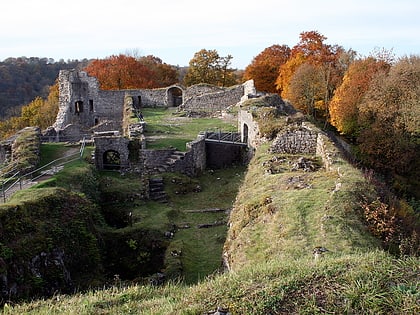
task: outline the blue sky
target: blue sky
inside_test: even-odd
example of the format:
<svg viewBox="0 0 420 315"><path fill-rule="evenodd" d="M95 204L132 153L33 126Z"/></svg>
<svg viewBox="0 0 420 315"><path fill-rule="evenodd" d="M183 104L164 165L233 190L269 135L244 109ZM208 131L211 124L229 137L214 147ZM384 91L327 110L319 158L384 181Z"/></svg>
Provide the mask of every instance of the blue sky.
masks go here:
<svg viewBox="0 0 420 315"><path fill-rule="evenodd" d="M397 57L412 54L420 54L420 2L416 0L288 0L244 0L240 1L218 0L201 1L197 0L68 0L4 0L0 5L0 61L10 57L50 57L56 60L63 59L102 58L115 54L131 52L140 55L153 55L170 64L186 66L197 51L204 48L217 50L220 56L233 55L232 67L243 69L265 48L275 44L285 44L292 47L298 42L300 32L316 30L327 37L327 43L342 45L346 50L350 48L367 57L374 49L383 48L393 51Z"/></svg>

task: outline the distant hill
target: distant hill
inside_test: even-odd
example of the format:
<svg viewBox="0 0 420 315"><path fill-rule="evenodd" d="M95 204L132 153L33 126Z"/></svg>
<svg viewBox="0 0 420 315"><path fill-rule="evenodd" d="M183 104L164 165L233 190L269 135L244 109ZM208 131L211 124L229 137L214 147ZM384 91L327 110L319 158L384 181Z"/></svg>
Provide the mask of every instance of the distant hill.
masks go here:
<svg viewBox="0 0 420 315"><path fill-rule="evenodd" d="M49 91L48 87L53 85L58 76L59 70L63 69L80 68L86 66L88 61L87 59L81 60L69 60L67 61L61 60L57 62L50 58L28 57L19 57L17 58L8 58L0 63L0 119L7 118L13 114L17 108L30 102L38 96L46 97Z"/></svg>

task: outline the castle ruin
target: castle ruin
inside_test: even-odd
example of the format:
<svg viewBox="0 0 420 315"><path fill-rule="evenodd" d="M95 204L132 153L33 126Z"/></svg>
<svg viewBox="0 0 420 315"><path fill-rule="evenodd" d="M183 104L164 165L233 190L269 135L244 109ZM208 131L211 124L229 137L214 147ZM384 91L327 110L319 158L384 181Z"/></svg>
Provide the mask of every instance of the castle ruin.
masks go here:
<svg viewBox="0 0 420 315"><path fill-rule="evenodd" d="M143 172L162 169L165 161L172 160L170 167L166 165L164 170L176 170L192 175L199 173L206 167L204 138L199 136L196 140L187 145L188 152L183 154L173 149L153 151L147 149L143 133L146 122L131 123L129 116L138 113L145 107L177 107L190 113L203 113L210 114L222 111L253 95L257 94L252 80L232 87L219 87L207 84L200 84L185 88L180 85L174 85L164 88L151 89L101 90L98 80L85 72L74 70L62 70L59 74L59 110L55 124L44 133L44 141L76 141L93 136L95 144L95 162L98 169L105 168L110 159L117 157L121 167L138 169ZM130 143L139 150L134 153L129 151ZM135 156L136 163L132 164L128 156ZM156 161L160 161L160 165L156 165Z"/></svg>

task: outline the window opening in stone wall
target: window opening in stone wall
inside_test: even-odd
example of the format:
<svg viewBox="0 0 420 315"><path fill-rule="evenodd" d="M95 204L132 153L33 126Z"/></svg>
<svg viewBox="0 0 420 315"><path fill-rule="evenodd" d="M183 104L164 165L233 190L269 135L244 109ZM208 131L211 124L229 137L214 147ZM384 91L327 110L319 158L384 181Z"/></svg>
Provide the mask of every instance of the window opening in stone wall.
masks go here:
<svg viewBox="0 0 420 315"><path fill-rule="evenodd" d="M83 101L76 101L75 104L75 113L78 114L82 112L83 112Z"/></svg>
<svg viewBox="0 0 420 315"><path fill-rule="evenodd" d="M109 150L103 153L103 168L106 170L119 170L121 166L121 161L119 152L118 152L114 150Z"/></svg>
<svg viewBox="0 0 420 315"><path fill-rule="evenodd" d="M140 108L142 105L142 99L140 95L138 97L138 107Z"/></svg>
<svg viewBox="0 0 420 315"><path fill-rule="evenodd" d="M99 121L98 118L95 118L94 121L94 125L98 125Z"/></svg>
<svg viewBox="0 0 420 315"><path fill-rule="evenodd" d="M93 112L93 100L89 100L89 108L90 112Z"/></svg>
<svg viewBox="0 0 420 315"><path fill-rule="evenodd" d="M248 126L249 125L245 124L243 126L243 131L242 140L244 143L248 143Z"/></svg>

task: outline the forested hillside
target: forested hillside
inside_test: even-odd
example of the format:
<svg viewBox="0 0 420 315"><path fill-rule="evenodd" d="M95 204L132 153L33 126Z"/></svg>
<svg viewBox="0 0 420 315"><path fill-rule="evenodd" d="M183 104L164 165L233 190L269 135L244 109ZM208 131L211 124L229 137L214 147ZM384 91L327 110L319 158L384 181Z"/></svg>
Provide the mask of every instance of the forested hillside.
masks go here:
<svg viewBox="0 0 420 315"><path fill-rule="evenodd" d="M17 58L10 58L6 59L0 63L0 118L2 119L20 113L15 109L30 102L37 97L46 97L49 92L49 87L53 85L58 75L59 70L66 69L77 68L81 66L86 65L87 61L71 60L67 61L61 60L57 62L50 58L28 57L21 57Z"/></svg>

